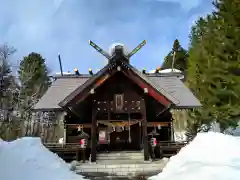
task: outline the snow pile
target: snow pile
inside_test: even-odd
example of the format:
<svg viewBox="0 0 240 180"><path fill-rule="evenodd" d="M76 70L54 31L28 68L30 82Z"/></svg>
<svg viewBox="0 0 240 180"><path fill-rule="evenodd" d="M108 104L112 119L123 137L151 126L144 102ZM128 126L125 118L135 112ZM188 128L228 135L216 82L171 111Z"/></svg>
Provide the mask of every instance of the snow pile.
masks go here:
<svg viewBox="0 0 240 180"><path fill-rule="evenodd" d="M199 133L195 139L190 144L183 148L177 155L172 157L169 162L163 170L163 172L148 179L153 180L204 180L239 180L240 174L240 138L213 132L209 132L207 133Z"/></svg>
<svg viewBox="0 0 240 180"><path fill-rule="evenodd" d="M83 179L83 177L74 173L74 172L70 171L70 166L61 159L55 154L51 152L46 148L42 144L40 138L34 138L26 137L11 142L7 142L1 141L0 144L0 180L60 180L79 180Z"/></svg>

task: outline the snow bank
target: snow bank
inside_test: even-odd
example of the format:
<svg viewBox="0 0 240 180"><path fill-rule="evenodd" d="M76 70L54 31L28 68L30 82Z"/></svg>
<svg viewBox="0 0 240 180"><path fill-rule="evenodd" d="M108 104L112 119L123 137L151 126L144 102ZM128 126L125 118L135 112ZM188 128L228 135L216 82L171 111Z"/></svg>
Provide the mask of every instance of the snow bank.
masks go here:
<svg viewBox="0 0 240 180"><path fill-rule="evenodd" d="M55 154L51 152L46 148L42 144L40 138L34 138L26 137L10 142L0 141L0 180L60 180L80 180L84 178L69 170L70 166L61 159Z"/></svg>
<svg viewBox="0 0 240 180"><path fill-rule="evenodd" d="M207 133L199 133L195 139L190 144L183 148L177 155L172 157L169 162L163 170L163 172L148 179L153 180L204 180L239 180L240 174L240 138L213 132L209 132Z"/></svg>

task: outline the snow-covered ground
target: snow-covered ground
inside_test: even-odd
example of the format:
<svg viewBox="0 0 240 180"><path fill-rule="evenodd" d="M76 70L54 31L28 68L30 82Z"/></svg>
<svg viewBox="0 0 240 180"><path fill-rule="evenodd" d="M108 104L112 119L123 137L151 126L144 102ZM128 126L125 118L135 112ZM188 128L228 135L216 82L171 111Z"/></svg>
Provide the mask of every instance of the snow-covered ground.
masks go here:
<svg viewBox="0 0 240 180"><path fill-rule="evenodd" d="M153 180L240 180L240 138L232 136L214 132L209 132L207 133L199 133L195 139L188 145L181 150L177 155L172 157L161 173L148 179Z"/></svg>
<svg viewBox="0 0 240 180"><path fill-rule="evenodd" d="M207 133L199 133L195 139L190 144L183 148L177 155L172 157L162 172L156 176L151 177L150 180L203 180L201 179L210 180L238 180L240 176L240 137L236 137L214 132L209 132ZM0 140L0 180L79 180L83 180L83 177L69 170L70 166L57 156L44 147L39 138L34 138L26 137L10 142L5 142Z"/></svg>
<svg viewBox="0 0 240 180"><path fill-rule="evenodd" d="M85 179L81 176L76 174L70 170L70 166L61 159L56 155L51 152L42 145L40 138L34 138L26 137L10 142L5 142L0 140L0 180L81 180Z"/></svg>

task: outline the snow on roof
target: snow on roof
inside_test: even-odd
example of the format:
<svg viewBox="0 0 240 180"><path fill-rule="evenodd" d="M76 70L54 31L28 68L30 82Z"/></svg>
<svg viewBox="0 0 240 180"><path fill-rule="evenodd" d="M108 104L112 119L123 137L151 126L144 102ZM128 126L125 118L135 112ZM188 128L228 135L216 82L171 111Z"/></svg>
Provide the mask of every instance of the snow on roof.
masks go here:
<svg viewBox="0 0 240 180"><path fill-rule="evenodd" d="M161 70L160 73L166 73L177 72L179 73L183 72L177 69L163 69L165 70Z"/></svg>
<svg viewBox="0 0 240 180"><path fill-rule="evenodd" d="M147 73L155 73L156 70L151 70Z"/></svg>
<svg viewBox="0 0 240 180"><path fill-rule="evenodd" d="M150 180L204 180L225 180L229 179L234 180L238 180L240 176L240 138L219 133L211 132L206 133L199 133L197 136L190 144L183 148L181 150L176 156L173 156L163 170L163 172L157 175L150 178Z"/></svg>
<svg viewBox="0 0 240 180"><path fill-rule="evenodd" d="M34 138L26 137L10 142L0 141L0 180L80 180L84 178L80 175L78 175L71 171L69 165L67 164L55 154L51 152L46 148L42 144L40 138Z"/></svg>
<svg viewBox="0 0 240 180"><path fill-rule="evenodd" d="M69 72L63 72L63 75L68 75L73 74L75 73ZM58 75L61 75L61 72L57 72L54 74Z"/></svg>
<svg viewBox="0 0 240 180"><path fill-rule="evenodd" d="M158 71L161 73L167 73L176 72L174 73L178 72L176 73L181 73L183 72L177 69L165 69L163 70ZM155 73L156 70L152 70L150 71L148 72L150 73Z"/></svg>
<svg viewBox="0 0 240 180"><path fill-rule="evenodd" d="M118 46L122 46L123 48L123 52L126 56L127 55L129 51L128 50L128 49L124 44L120 43L113 43L109 48L109 54L112 56L115 50L115 47Z"/></svg>

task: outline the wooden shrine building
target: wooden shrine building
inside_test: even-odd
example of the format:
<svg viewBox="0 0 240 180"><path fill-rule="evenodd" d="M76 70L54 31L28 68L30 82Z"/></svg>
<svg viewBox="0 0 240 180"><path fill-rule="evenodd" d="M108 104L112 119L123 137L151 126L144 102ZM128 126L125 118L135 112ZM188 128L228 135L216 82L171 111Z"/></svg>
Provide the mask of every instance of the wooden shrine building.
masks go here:
<svg viewBox="0 0 240 180"><path fill-rule="evenodd" d="M150 134L155 133L158 141L171 141L173 136L172 117L170 110L174 108L176 109L197 108L202 106L192 93L183 83L178 77L179 73L171 74L160 74L157 69L155 74L147 74L144 70L140 71L133 67L129 61L130 57L138 51L145 43L144 41L130 53L126 53L123 45L118 45L114 46L109 54L105 52L90 40L90 45L92 46L108 59L108 64L95 74L90 70L89 75L80 74L76 69L76 74L58 76L46 93L39 101L34 108L34 110L63 112L65 121L65 130L63 135L65 143L78 143L79 141L77 133L79 129L89 135L89 144L91 151L91 158L94 163L96 160L96 154L99 147L99 137L107 137L110 151L119 150L144 150L144 159L149 160L149 141L152 136Z"/></svg>

